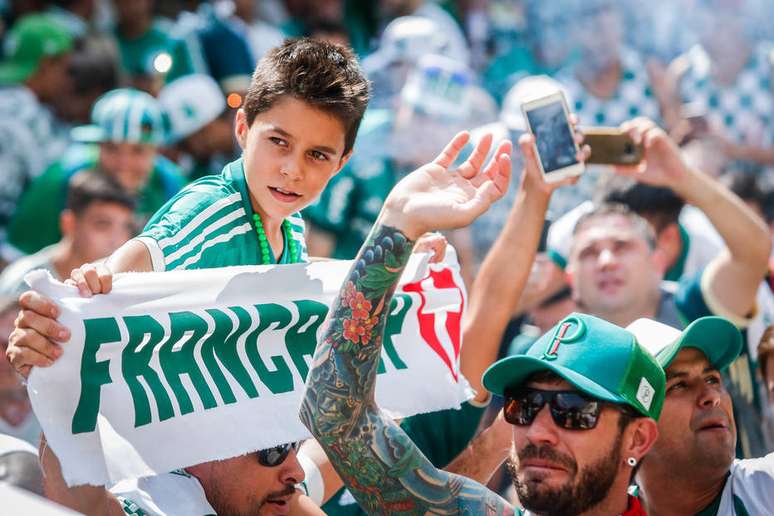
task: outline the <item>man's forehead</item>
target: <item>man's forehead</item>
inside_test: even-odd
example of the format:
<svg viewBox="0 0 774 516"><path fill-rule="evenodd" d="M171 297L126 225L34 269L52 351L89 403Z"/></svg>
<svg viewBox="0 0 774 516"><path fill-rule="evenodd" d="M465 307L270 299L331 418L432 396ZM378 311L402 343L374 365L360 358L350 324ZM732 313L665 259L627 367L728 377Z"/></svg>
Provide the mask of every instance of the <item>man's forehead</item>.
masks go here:
<svg viewBox="0 0 774 516"><path fill-rule="evenodd" d="M705 354L697 348L689 348L681 349L671 363L666 369L666 376L669 378L690 374L701 374L704 372L715 369L710 363Z"/></svg>
<svg viewBox="0 0 774 516"><path fill-rule="evenodd" d="M640 237L631 220L624 216L617 214L608 214L596 216L584 222L574 237L574 243L576 246L582 243L587 245L593 242L613 238L631 239Z"/></svg>

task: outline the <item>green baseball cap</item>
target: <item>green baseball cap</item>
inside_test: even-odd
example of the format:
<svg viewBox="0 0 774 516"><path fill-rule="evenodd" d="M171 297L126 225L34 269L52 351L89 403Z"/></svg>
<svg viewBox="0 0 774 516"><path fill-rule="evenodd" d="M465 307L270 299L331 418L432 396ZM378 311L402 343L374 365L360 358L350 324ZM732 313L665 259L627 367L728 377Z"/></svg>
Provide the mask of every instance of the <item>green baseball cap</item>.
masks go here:
<svg viewBox="0 0 774 516"><path fill-rule="evenodd" d="M585 314L573 313L561 321L551 330L538 339L524 354L505 358L490 366L483 376L483 385L494 394L504 395L507 389L520 386L534 373L541 371L551 371L567 381L580 391L596 399L628 405L643 415L657 420L661 412L665 394L665 376L662 368L651 354L640 344L632 333L620 327L596 317Z"/></svg>
<svg viewBox="0 0 774 516"><path fill-rule="evenodd" d="M122 88L107 92L96 101L91 113L92 124L72 128L71 135L73 140L81 143L118 142L141 143L159 146L167 142L169 133L169 121L164 110L158 100L146 92L130 88Z"/></svg>
<svg viewBox="0 0 774 516"><path fill-rule="evenodd" d="M705 355L712 366L718 370L722 370L729 366L740 354L743 344L741 333L735 325L725 318L716 316L709 316L697 319L687 326L682 332L672 327L650 319L639 319L628 326L627 330L633 333L641 344L653 354L664 369L668 367L680 351L685 348L697 348Z"/></svg>
<svg viewBox="0 0 774 516"><path fill-rule="evenodd" d="M4 49L5 60L0 63L0 84L16 84L25 81L38 69L41 60L46 57L56 56L69 52L73 46L73 39L70 33L58 22L48 15L34 14L22 18L16 22L10 30L6 38Z"/></svg>

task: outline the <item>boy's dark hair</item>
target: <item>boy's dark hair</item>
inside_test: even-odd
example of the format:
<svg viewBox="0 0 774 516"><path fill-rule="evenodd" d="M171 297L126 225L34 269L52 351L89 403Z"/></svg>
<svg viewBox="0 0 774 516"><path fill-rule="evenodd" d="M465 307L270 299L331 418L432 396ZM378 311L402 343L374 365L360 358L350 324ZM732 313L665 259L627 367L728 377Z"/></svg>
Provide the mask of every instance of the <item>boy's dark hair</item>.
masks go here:
<svg viewBox="0 0 774 516"><path fill-rule="evenodd" d="M68 184L66 208L73 212L76 216L81 215L93 202L106 202L119 204L133 211L136 203L135 199L129 194L112 178L105 173L97 170L85 170L72 176Z"/></svg>
<svg viewBox="0 0 774 516"><path fill-rule="evenodd" d="M595 199L599 204L606 203L613 203L626 205L633 212L649 220L658 234L671 224L677 223L681 211L685 203L683 199L668 188L642 184L631 178L617 175L612 175L602 181Z"/></svg>
<svg viewBox="0 0 774 516"><path fill-rule="evenodd" d="M244 109L248 125L252 125L257 115L270 109L283 96L289 95L334 116L342 122L345 128L345 155L352 149L360 122L366 109L369 97L369 84L362 72L352 51L339 45L308 38L287 40L281 45L268 52L257 65L245 98Z"/></svg>
<svg viewBox="0 0 774 516"><path fill-rule="evenodd" d="M625 204L615 203L605 203L595 206L593 210L582 215L574 226L573 236L577 235L583 226L587 224L590 220L600 217L612 215L619 215L629 220L634 228L638 231L645 240L650 250L655 249L656 237L654 230L650 223L641 216L636 213Z"/></svg>

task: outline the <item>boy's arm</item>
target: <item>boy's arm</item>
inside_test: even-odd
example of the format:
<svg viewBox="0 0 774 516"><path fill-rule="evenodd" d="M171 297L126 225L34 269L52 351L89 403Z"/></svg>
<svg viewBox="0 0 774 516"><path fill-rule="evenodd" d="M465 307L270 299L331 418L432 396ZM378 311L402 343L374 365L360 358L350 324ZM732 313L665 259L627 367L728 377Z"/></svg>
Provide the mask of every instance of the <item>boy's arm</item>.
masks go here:
<svg viewBox="0 0 774 516"><path fill-rule="evenodd" d="M453 228L467 225L505 191L510 171L509 158L498 149L497 158L484 173L478 174L492 138L482 140L469 160L455 172L447 170L467 140L466 135L457 137L434 163L415 171L398 184L388 199L378 221L356 259L353 267L330 311L324 336L316 351L300 415L302 420L319 442L349 489L367 513L405 512L422 514L428 511L510 514L513 510L504 500L472 480L436 469L419 451L397 424L382 414L374 400L374 389L383 333L391 298L417 238L428 230ZM360 308L354 312L350 307L355 305Z"/></svg>

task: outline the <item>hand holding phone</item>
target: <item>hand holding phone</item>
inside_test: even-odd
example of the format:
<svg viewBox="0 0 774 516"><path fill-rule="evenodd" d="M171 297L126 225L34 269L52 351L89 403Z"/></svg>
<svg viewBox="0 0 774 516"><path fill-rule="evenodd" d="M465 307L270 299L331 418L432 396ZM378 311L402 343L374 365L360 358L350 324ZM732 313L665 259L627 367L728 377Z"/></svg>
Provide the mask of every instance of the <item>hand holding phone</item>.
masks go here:
<svg viewBox="0 0 774 516"><path fill-rule="evenodd" d="M636 144L630 136L619 129L607 127L589 127L583 129L584 141L591 148L591 153L586 163L590 164L607 165L636 165L643 159L643 149L642 144Z"/></svg>
<svg viewBox="0 0 774 516"><path fill-rule="evenodd" d="M567 102L562 92L556 92L549 95L529 100L522 103L521 107L530 132L534 137L539 159L538 161L546 182L557 182L569 177L579 176L584 170L584 164L578 160L579 149L570 123Z"/></svg>

